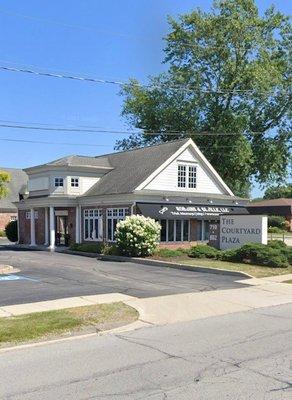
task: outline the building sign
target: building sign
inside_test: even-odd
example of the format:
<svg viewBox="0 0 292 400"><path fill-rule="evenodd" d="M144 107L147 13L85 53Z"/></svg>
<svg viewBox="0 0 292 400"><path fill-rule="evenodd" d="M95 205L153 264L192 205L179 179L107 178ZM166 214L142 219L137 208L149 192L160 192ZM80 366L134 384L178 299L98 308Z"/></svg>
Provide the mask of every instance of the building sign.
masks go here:
<svg viewBox="0 0 292 400"><path fill-rule="evenodd" d="M219 248L220 244L220 223L213 221L215 222L210 223L209 226L209 245L216 248Z"/></svg>
<svg viewBox="0 0 292 400"><path fill-rule="evenodd" d="M238 248L247 243L258 243L267 244L267 217L260 215L237 215L229 216L223 215L225 216L220 216L220 249Z"/></svg>
<svg viewBox="0 0 292 400"><path fill-rule="evenodd" d="M224 206L196 205L191 205L169 204L138 203L137 204L138 208L144 216L150 217L156 219L173 219L204 218L218 217L223 214L230 214L234 213L239 214L247 214L245 207L235 207Z"/></svg>
<svg viewBox="0 0 292 400"><path fill-rule="evenodd" d="M68 210L56 210L55 212L55 216L68 216Z"/></svg>

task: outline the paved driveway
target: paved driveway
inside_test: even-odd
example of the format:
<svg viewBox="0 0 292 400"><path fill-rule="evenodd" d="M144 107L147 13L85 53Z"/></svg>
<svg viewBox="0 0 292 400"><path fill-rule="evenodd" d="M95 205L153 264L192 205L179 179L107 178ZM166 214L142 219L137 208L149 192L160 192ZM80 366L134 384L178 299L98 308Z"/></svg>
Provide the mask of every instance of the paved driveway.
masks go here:
<svg viewBox="0 0 292 400"><path fill-rule="evenodd" d="M237 277L177 270L164 267L155 267L124 262L112 262L100 261L93 258L56 253L52 253L37 251L25 251L5 250L0 248L0 264L9 264L21 270L12 280L0 280L0 305L18 304L38 301L77 296L117 292L141 298L181 293L205 291L210 290L236 288L245 286L237 282Z"/></svg>

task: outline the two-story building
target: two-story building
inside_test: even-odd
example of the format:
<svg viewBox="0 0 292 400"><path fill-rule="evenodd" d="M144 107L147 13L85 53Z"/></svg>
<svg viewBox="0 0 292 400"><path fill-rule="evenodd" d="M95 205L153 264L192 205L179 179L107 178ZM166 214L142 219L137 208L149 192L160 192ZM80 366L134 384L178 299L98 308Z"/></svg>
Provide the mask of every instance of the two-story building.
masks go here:
<svg viewBox="0 0 292 400"><path fill-rule="evenodd" d="M161 225L161 242L167 244L181 243L208 239L210 223L218 221L220 214L232 214L247 213L245 206L248 199L237 198L232 192L191 139L183 139L153 146L94 157L80 156L70 156L45 164L24 169L28 176L28 196L17 203L19 218L19 243L45 245L52 249L57 245L64 245L70 242L90 242L99 241L114 242L116 224L128 215L137 213L157 219Z"/></svg>

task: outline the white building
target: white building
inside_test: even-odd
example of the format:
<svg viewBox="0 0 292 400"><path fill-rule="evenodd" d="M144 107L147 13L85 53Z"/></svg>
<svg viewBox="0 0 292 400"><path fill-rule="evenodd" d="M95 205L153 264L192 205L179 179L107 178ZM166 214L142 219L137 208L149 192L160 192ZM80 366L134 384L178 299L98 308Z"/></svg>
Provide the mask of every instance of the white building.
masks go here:
<svg viewBox="0 0 292 400"><path fill-rule="evenodd" d="M232 214L247 213L245 206L248 200L236 197L200 151L191 139L182 139L148 147L94 157L78 156L70 156L46 164L24 169L28 176L28 197L17 203L19 218L19 243L44 244L52 248L56 245L64 245L70 242L106 241L112 243L115 239L115 228L118 221L133 213L140 213L160 221L162 227L161 234L161 242L170 244L202 240L208 240L208 235L210 222L216 222L220 214Z"/></svg>

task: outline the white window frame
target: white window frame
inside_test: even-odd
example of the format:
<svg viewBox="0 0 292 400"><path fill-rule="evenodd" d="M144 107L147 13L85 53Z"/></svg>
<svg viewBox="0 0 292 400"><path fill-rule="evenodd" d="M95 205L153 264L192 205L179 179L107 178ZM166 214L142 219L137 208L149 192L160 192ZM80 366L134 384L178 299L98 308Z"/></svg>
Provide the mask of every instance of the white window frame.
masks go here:
<svg viewBox="0 0 292 400"><path fill-rule="evenodd" d="M94 209L84 209L83 212L83 239L86 241L102 241L103 239L103 216L102 209L96 208ZM92 220L93 229L92 232L92 237L90 234L86 237L86 226L88 223L88 227L87 232L89 233L90 231L90 224ZM97 219L98 229L98 234L96 235L95 225L96 221Z"/></svg>
<svg viewBox="0 0 292 400"><path fill-rule="evenodd" d="M177 185L178 189L196 189L197 187L197 165L192 163L185 163L181 162L177 164ZM181 172L182 168L184 168L184 172L183 173Z"/></svg>
<svg viewBox="0 0 292 400"><path fill-rule="evenodd" d="M186 188L187 186L187 165L183 164L178 164L177 169L177 184L178 188Z"/></svg>
<svg viewBox="0 0 292 400"><path fill-rule="evenodd" d="M29 220L31 219L31 213L30 211L26 211L26 219ZM34 218L37 219L38 219L38 211L34 211Z"/></svg>
<svg viewBox="0 0 292 400"><path fill-rule="evenodd" d="M113 221L116 219L117 223L125 219L129 214L129 208L127 207L125 208L108 208L106 211L106 238L108 242L116 242L115 238L114 223ZM109 236L109 220L111 220L111 227L110 238Z"/></svg>
<svg viewBox="0 0 292 400"><path fill-rule="evenodd" d="M169 241L169 219L165 219L166 223L166 239L165 241L161 241L161 235L160 238L160 242L163 243L176 243L189 242L190 240L190 220L185 219L181 220L171 219L172 222L173 220L174 226L174 230L173 237L174 235L174 240ZM178 220L181 224L181 240L179 241L177 240L176 233L176 223ZM184 221L188 221L188 236L187 240L184 240L183 237L183 233ZM160 220L157 222L161 223Z"/></svg>
<svg viewBox="0 0 292 400"><path fill-rule="evenodd" d="M80 184L80 181L79 177L70 177L70 187L73 188L79 188Z"/></svg>
<svg viewBox="0 0 292 400"><path fill-rule="evenodd" d="M64 178L62 177L54 177L54 187L60 187L64 188ZM62 183L62 184L59 183L63 182Z"/></svg>

